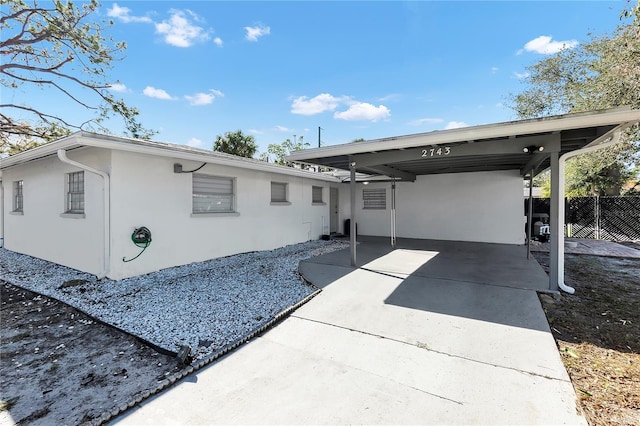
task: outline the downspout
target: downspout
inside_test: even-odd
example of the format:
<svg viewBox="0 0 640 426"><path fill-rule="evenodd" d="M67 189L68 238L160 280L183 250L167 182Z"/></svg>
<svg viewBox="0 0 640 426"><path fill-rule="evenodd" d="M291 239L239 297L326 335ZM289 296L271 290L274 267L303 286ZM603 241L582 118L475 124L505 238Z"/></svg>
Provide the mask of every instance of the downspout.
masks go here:
<svg viewBox="0 0 640 426"><path fill-rule="evenodd" d="M558 180L559 186L558 195L559 199L558 210L558 216L556 222L558 227L557 231L558 235L556 248L558 259L557 265L558 287L563 291L569 294L574 294L575 289L569 286L564 283L564 238L565 210L565 161L578 155L589 153L611 146L618 143L623 131L633 123L627 124L618 126L613 132L612 136L603 135L604 142L593 144L589 146L563 154L559 158L559 167Z"/></svg>
<svg viewBox="0 0 640 426"><path fill-rule="evenodd" d="M60 148L57 152L58 157L61 161L102 177L103 183L104 207L104 224L103 229L104 233L103 256L103 270L97 277L99 280L105 278L109 272L110 264L110 177L107 173L70 159L66 155L66 151Z"/></svg>
<svg viewBox="0 0 640 426"><path fill-rule="evenodd" d="M0 171L0 248L4 247L4 218L5 214L4 203L4 182L2 178L2 171Z"/></svg>

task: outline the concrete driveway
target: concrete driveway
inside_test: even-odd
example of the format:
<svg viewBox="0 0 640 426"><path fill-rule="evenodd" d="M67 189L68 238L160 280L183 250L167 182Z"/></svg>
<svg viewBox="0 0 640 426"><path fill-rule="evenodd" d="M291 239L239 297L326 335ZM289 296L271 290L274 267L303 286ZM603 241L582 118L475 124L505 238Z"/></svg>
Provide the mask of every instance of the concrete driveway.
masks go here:
<svg viewBox="0 0 640 426"><path fill-rule="evenodd" d="M534 288L545 285L546 275L533 259L527 260L522 247L406 241L394 251L374 239L359 245L361 267L350 268L348 250L309 260L301 265L301 272L325 290L273 329L114 421L119 424L533 424L587 424L576 411L576 396L561 361ZM477 267L492 253L491 268L479 275Z"/></svg>

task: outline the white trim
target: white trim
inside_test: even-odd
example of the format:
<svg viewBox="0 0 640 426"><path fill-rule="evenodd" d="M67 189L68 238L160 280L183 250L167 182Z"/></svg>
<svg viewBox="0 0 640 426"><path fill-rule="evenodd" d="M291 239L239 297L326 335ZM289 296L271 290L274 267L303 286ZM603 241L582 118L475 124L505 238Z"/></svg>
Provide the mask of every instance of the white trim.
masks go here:
<svg viewBox="0 0 640 426"><path fill-rule="evenodd" d="M296 151L286 157L286 161L303 161L321 157L343 156L369 152L420 147L424 145L435 145L449 143L508 137L529 134L554 132L584 127L593 127L640 121L640 110L624 107L607 110L583 113L577 113L548 117L475 126L385 138Z"/></svg>
<svg viewBox="0 0 640 426"><path fill-rule="evenodd" d="M191 213L190 217L194 218L211 217L236 217L240 216L240 212L205 212L201 213Z"/></svg>
<svg viewBox="0 0 640 426"><path fill-rule="evenodd" d="M65 212L60 214L60 217L64 218L83 219L86 217L85 213L69 213Z"/></svg>
<svg viewBox="0 0 640 426"><path fill-rule="evenodd" d="M80 131L71 135L3 159L0 165L0 169L6 168L56 154L59 149L68 150L85 146L160 156L181 160L186 160L231 166L241 168L307 178L317 180L332 182L337 182L337 179L326 174L288 167L253 159L178 145L156 142L152 142L107 135L102 135Z"/></svg>

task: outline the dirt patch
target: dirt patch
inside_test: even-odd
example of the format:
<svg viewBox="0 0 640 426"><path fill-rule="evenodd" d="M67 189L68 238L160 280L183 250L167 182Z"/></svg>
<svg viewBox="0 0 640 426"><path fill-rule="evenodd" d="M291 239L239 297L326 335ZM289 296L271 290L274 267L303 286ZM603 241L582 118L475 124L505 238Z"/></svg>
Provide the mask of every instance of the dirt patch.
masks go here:
<svg viewBox="0 0 640 426"><path fill-rule="evenodd" d="M564 293L555 297L544 295L540 297L564 364L570 376L584 414L590 425L640 425L640 259L627 259L585 255L567 255L565 257L565 282L576 289L574 296ZM533 255L548 273L549 257L547 253L537 252Z"/></svg>
<svg viewBox="0 0 640 426"><path fill-rule="evenodd" d="M0 280L1 301L0 350L0 424L22 424L39 425L92 423L104 413L111 412L148 392L156 389L159 382L183 368L176 358L159 352L135 338L114 328L100 323L68 305L20 288Z"/></svg>

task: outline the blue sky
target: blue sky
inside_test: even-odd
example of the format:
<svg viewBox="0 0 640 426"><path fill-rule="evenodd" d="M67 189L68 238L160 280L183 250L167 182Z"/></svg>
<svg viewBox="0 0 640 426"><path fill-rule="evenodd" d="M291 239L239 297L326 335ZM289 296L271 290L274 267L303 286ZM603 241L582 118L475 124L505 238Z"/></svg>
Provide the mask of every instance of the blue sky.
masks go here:
<svg viewBox="0 0 640 426"><path fill-rule="evenodd" d="M116 63L109 76L118 83L111 89L128 104L139 108L143 124L160 132L153 139L210 149L217 134L239 129L254 136L262 153L270 143L279 143L295 135L317 147L318 127L322 127L322 145L345 143L357 138L370 139L516 119L512 110L505 106L509 94L522 91L525 68L564 46L571 47L589 40L588 33L610 34L620 22L619 15L626 2L618 1L513 1L381 2L233 1L103 1L100 16L115 20L109 34L128 43L124 60ZM112 133L122 134L119 122L114 120Z"/></svg>

